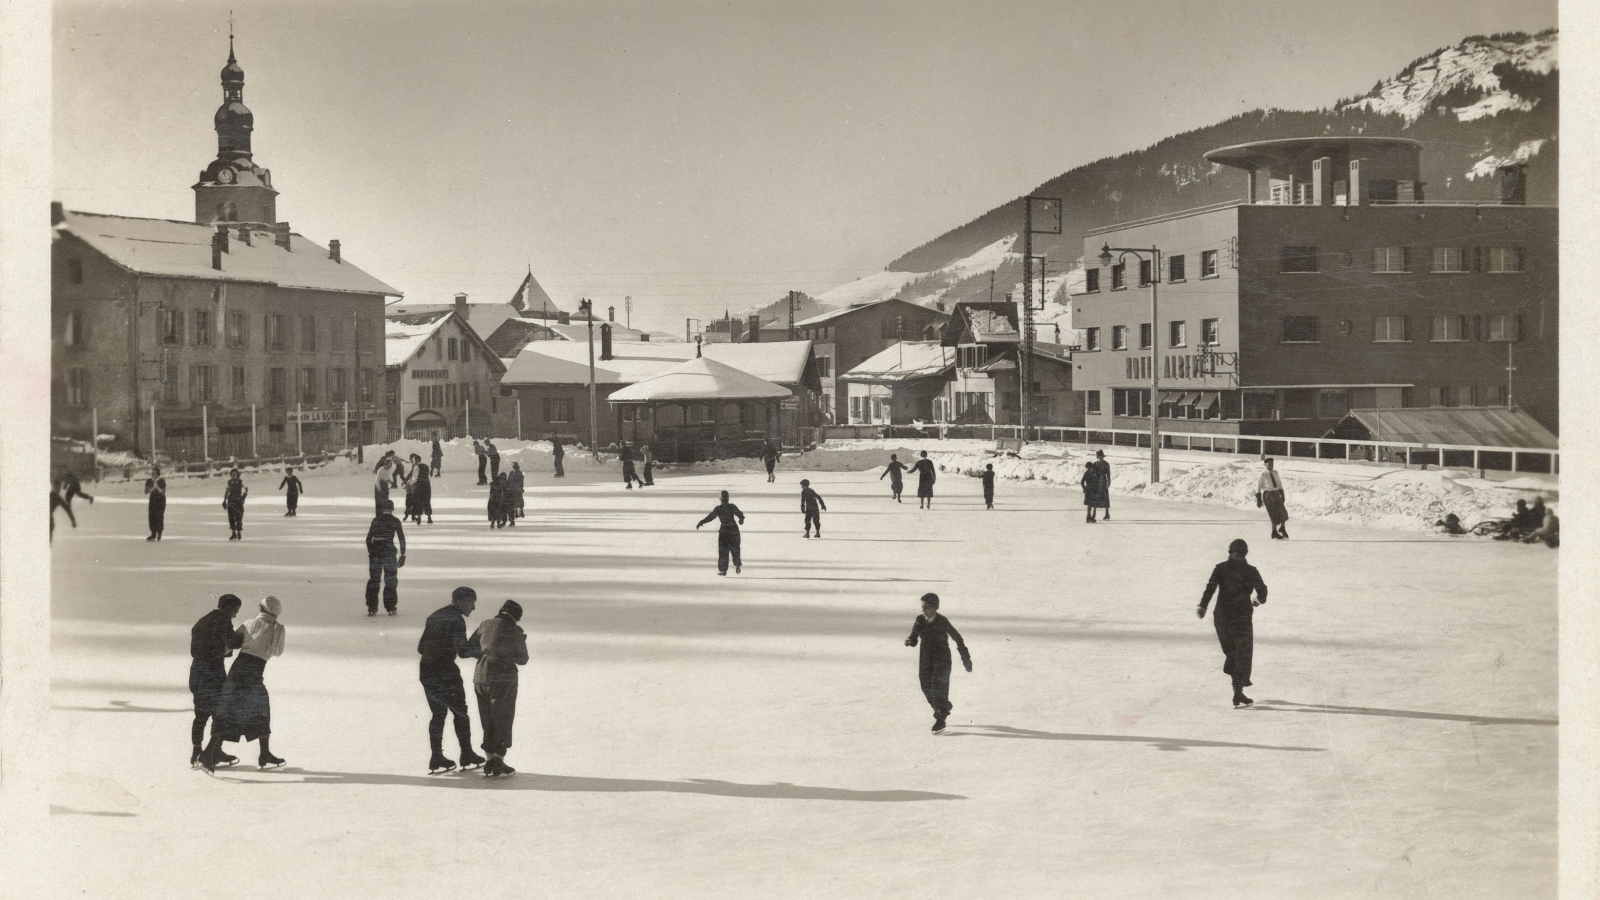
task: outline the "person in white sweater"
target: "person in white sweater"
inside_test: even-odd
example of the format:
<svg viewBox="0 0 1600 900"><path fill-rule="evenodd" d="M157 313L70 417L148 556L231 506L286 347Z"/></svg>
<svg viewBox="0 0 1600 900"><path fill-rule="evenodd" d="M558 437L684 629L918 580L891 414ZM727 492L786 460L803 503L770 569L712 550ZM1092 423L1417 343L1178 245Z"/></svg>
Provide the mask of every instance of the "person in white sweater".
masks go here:
<svg viewBox="0 0 1600 900"><path fill-rule="evenodd" d="M230 668L224 689L220 712L214 721L210 742L199 761L208 772L214 771L222 756L222 743L242 740L259 742L259 766L263 769L282 767L287 762L270 751L271 715L270 698L262 678L267 660L283 654L287 629L277 621L282 611L282 602L274 596L266 596L259 605L258 615L239 626L236 633L242 637L238 656Z"/></svg>

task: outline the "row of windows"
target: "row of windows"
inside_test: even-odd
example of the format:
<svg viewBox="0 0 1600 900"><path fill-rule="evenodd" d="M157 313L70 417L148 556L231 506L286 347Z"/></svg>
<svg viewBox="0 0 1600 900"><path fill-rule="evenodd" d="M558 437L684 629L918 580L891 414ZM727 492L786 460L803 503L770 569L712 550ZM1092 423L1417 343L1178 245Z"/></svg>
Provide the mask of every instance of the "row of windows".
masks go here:
<svg viewBox="0 0 1600 900"><path fill-rule="evenodd" d="M354 349L351 343L352 321L339 316L326 320L326 328L320 327L316 316L291 317L279 314L268 314L264 316L263 350L280 352L295 349L305 352L317 352L321 333L327 335L326 349L337 352ZM171 346L213 346L218 322L211 311L202 309L187 310L163 309L159 311L158 338L161 344ZM249 346L250 324L247 312L228 312L222 322L222 340L228 348L241 348ZM68 347L82 347L87 339L87 324L81 312L73 311L67 314L65 341ZM356 319L353 329L363 350L374 351L370 337L370 322Z"/></svg>
<svg viewBox="0 0 1600 900"><path fill-rule="evenodd" d="M1455 342L1478 341L1511 342L1522 339L1522 317L1515 315L1439 315L1431 317L1429 336L1430 342ZM1374 316L1371 340L1375 342L1408 342L1414 340L1410 315ZM1319 343L1322 337L1319 316L1285 316L1282 321L1281 341L1285 343ZM1354 330L1350 320L1341 320L1339 330L1341 335L1347 336Z"/></svg>
<svg viewBox="0 0 1600 900"><path fill-rule="evenodd" d="M1283 273L1313 273L1322 271L1325 263L1349 268L1367 266L1376 274L1399 274L1411 272L1420 265L1409 246L1372 247L1369 260L1365 251L1351 250L1324 254L1315 246L1284 246L1280 248L1279 271ZM1429 247L1426 255L1429 273L1456 274L1475 272L1498 274L1520 273L1525 271L1525 251L1521 246L1481 247Z"/></svg>
<svg viewBox="0 0 1600 900"><path fill-rule="evenodd" d="M350 395L350 370L339 368L322 370L307 367L298 369L272 368L265 370L261 391L257 394L269 405L316 404L321 396L326 403L336 404L351 401L372 402L375 372L365 369L359 370L359 398ZM188 365L186 385L176 361L167 360L162 372L161 403L170 407L210 403L225 399L234 402L247 402L252 399L246 366L228 366L226 387L220 383L218 367L204 364ZM71 368L67 374L67 403L73 406L89 405L89 390L87 369ZM292 371L294 392L290 393L290 372Z"/></svg>
<svg viewBox="0 0 1600 900"><path fill-rule="evenodd" d="M1188 272L1186 254L1167 256L1168 283L1186 281ZM1218 276L1218 250L1205 250L1200 253L1199 278L1213 278ZM1121 290L1126 288L1125 264L1118 264L1110 267L1111 290ZM1100 291L1100 272L1098 267L1090 267L1085 270L1085 292L1091 293ZM1150 285L1152 274L1152 264L1150 260L1141 260L1139 266L1139 286Z"/></svg>
<svg viewBox="0 0 1600 900"><path fill-rule="evenodd" d="M1214 346L1220 344L1220 324L1218 318L1201 319L1200 346ZM1179 348L1188 346L1187 320L1174 320L1169 322L1169 347ZM1129 327L1124 325L1111 326L1111 350L1128 350ZM1085 328L1084 348L1087 352L1102 349L1101 327ZM1150 349L1152 334L1150 323L1140 324L1139 349Z"/></svg>
<svg viewBox="0 0 1600 900"><path fill-rule="evenodd" d="M1376 407L1377 391L1371 388L1306 389L1269 391L1219 392L1193 391L1163 391L1158 413L1162 418L1206 420L1219 418L1267 420L1340 418L1352 409ZM1507 406L1510 387L1501 385L1486 388L1477 385L1398 388L1400 408ZM1112 413L1116 416L1143 418L1151 415L1150 391L1146 389L1112 389ZM1085 414L1098 415L1102 413L1101 390L1085 391Z"/></svg>
<svg viewBox="0 0 1600 900"><path fill-rule="evenodd" d="M451 408L468 404L480 404L480 383L473 382L462 384L422 385L418 387L418 408L438 409L443 408Z"/></svg>

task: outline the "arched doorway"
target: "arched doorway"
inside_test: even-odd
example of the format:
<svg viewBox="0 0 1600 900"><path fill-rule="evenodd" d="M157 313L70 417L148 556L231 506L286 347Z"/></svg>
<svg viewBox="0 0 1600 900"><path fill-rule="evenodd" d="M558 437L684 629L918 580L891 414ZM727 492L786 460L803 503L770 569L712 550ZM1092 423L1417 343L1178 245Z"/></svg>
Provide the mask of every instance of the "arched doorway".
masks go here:
<svg viewBox="0 0 1600 900"><path fill-rule="evenodd" d="M455 436L444 416L433 410L419 410L408 417L404 426L403 437L416 440L430 440L436 432L441 439L448 439Z"/></svg>

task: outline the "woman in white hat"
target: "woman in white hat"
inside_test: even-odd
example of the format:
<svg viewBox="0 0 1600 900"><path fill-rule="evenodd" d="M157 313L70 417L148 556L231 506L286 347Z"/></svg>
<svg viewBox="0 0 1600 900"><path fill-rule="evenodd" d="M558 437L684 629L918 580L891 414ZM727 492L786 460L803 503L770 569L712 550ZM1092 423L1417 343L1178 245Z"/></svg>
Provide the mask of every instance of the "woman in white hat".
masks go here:
<svg viewBox="0 0 1600 900"><path fill-rule="evenodd" d="M222 712L214 724L210 743L201 757L201 764L209 772L214 770L219 761L223 742L259 740L259 764L262 769L282 767L286 761L272 754L269 747L271 711L269 695L263 681L264 668L269 659L281 655L284 649L286 630L278 621L283 605L276 596L267 596L260 602L258 615L239 626L238 632L244 638L239 654L230 669L223 695Z"/></svg>

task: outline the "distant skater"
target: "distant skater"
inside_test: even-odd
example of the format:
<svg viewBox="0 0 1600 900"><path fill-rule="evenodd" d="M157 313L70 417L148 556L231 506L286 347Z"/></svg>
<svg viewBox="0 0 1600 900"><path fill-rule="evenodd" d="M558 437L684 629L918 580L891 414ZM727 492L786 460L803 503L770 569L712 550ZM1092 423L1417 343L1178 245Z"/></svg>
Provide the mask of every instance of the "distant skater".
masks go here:
<svg viewBox="0 0 1600 900"><path fill-rule="evenodd" d="M478 474L478 486L487 485L489 482L486 474L487 462L488 462L486 452L482 445L477 440L473 440L473 449L477 458Z"/></svg>
<svg viewBox="0 0 1600 900"><path fill-rule="evenodd" d="M920 645L919 658L919 680L921 688L932 710L935 719L932 731L937 734L945 730L946 720L953 708L949 698L949 690L952 666L948 640L954 639L966 672L972 672L971 657L962 637L946 617L938 613L940 601L936 593L928 593L921 597L922 615L914 620L913 629L904 644L909 647Z"/></svg>
<svg viewBox="0 0 1600 900"><path fill-rule="evenodd" d="M79 478L69 469L63 468L59 481L63 507L75 528L76 524L71 505L72 499L76 496L80 496L87 500L92 506L94 502L94 497L83 492Z"/></svg>
<svg viewBox="0 0 1600 900"><path fill-rule="evenodd" d="M1263 460L1265 468L1258 481L1257 500L1258 508L1265 507L1272 525L1271 538L1276 539L1288 539L1286 524L1289 517L1285 505L1285 494L1281 478L1274 468L1274 458L1268 457Z"/></svg>
<svg viewBox="0 0 1600 900"><path fill-rule="evenodd" d="M631 490L637 481L642 488L643 482L637 474L632 451L627 443L619 443L619 456L622 466L622 477L626 487Z"/></svg>
<svg viewBox="0 0 1600 900"><path fill-rule="evenodd" d="M1097 511L1108 504L1106 486L1104 477L1093 461L1085 462L1085 469L1079 481L1083 492L1083 502L1086 512L1086 522L1091 524L1097 521Z"/></svg>
<svg viewBox="0 0 1600 900"><path fill-rule="evenodd" d="M891 459L885 470L880 476L880 481L886 476L890 478L890 485L893 499L900 503L903 486L903 473L908 468L897 460L897 454L891 454Z"/></svg>
<svg viewBox="0 0 1600 900"><path fill-rule="evenodd" d="M191 727L191 767L198 766L205 746L205 731L207 720L211 720L214 734L217 730L227 675L223 661L243 645L243 633L234 631L232 622L241 609L242 601L234 594L224 594L219 599L216 607L197 620L191 629L191 665L188 684L193 698L194 715ZM237 762L237 757L221 753L216 760L220 764L230 765Z"/></svg>
<svg viewBox="0 0 1600 900"><path fill-rule="evenodd" d="M927 457L927 451L921 451L920 457L910 469L918 474L918 489L919 509L925 508L930 509L933 496L933 487L937 477L934 465Z"/></svg>
<svg viewBox="0 0 1600 900"><path fill-rule="evenodd" d="M509 517L509 507L507 483L504 475L496 474L491 481L490 485L487 512L491 529L505 527Z"/></svg>
<svg viewBox="0 0 1600 900"><path fill-rule="evenodd" d="M517 602L507 599L495 616L479 625L472 639L481 650L474 674L474 686L483 734L482 747L488 756L483 772L485 777L510 776L516 770L505 763L504 756L512 745L512 736L518 689L518 667L529 662L526 635L519 625L523 610Z"/></svg>
<svg viewBox="0 0 1600 900"><path fill-rule="evenodd" d="M430 467L423 465L419 455L411 454L413 464L410 485L408 489L408 505L412 511L412 518L418 525L422 524L422 516L427 515L429 524L433 524L431 502L431 480Z"/></svg>
<svg viewBox="0 0 1600 900"><path fill-rule="evenodd" d="M511 470L507 474L507 481L511 503L511 513L514 525L514 520L525 516L524 501L525 475L520 468L520 462L513 462Z"/></svg>
<svg viewBox="0 0 1600 900"><path fill-rule="evenodd" d="M764 463L767 475L767 481L771 483L775 482L775 466L778 460L779 452L777 447L769 441L764 446L761 457Z"/></svg>
<svg viewBox="0 0 1600 900"><path fill-rule="evenodd" d="M814 525L817 539L821 537L820 512L826 510L825 502L815 491L811 489L809 480L802 478L801 483L802 490L800 500L801 508L804 518L805 528L804 537L809 539Z"/></svg>
<svg viewBox="0 0 1600 900"><path fill-rule="evenodd" d="M442 463L443 453L440 441L436 431L432 436L431 451L431 475L436 478L442 474Z"/></svg>
<svg viewBox="0 0 1600 900"><path fill-rule="evenodd" d="M295 476L293 468L286 468L284 478L280 481L279 490L287 489L286 501L287 507L285 517L291 517L297 516L298 499L304 488L299 478Z"/></svg>
<svg viewBox="0 0 1600 900"><path fill-rule="evenodd" d="M736 575L743 571L740 553L741 536L739 527L744 521L744 514L729 499L729 492L725 490L720 493L720 503L696 525L696 530L715 519L720 521L718 540L718 574L725 577L731 556Z"/></svg>
<svg viewBox="0 0 1600 900"><path fill-rule="evenodd" d="M238 632L242 637L239 654L229 671L223 694L221 714L214 720L210 742L200 758L201 765L210 773L223 761L222 742L259 741L258 765L262 769L282 767L287 762L270 751L271 719L270 697L263 680L264 668L270 659L282 654L286 635L285 628L278 621L282 608L281 600L273 596L268 596L260 602L258 615L240 626Z"/></svg>
<svg viewBox="0 0 1600 900"><path fill-rule="evenodd" d="M402 523L392 515L393 503L386 499L381 502L379 511L370 524L365 544L369 559L369 578L366 585L365 596L368 617L377 615L380 583L384 608L390 616L396 615L398 602L397 570L405 564L406 544Z"/></svg>
<svg viewBox="0 0 1600 900"><path fill-rule="evenodd" d="M151 532L146 541L161 541L164 528L164 519L167 503L167 485L158 467L153 467L151 475L145 482L144 489L149 498L148 503L148 522Z"/></svg>
<svg viewBox="0 0 1600 900"><path fill-rule="evenodd" d="M500 473L500 455L491 438L486 438L484 444L484 451L489 461L490 473L491 479Z"/></svg>
<svg viewBox="0 0 1600 900"><path fill-rule="evenodd" d="M1253 610L1267 601L1267 588L1258 570L1247 562L1248 545L1243 539L1234 539L1228 547L1228 559L1214 567L1197 609L1197 616L1203 619L1213 594L1217 594L1217 604L1213 614L1214 626L1225 657L1223 672L1231 676L1233 690L1233 706L1237 708L1250 706L1254 701L1243 693L1243 688L1251 685L1253 653Z"/></svg>
<svg viewBox="0 0 1600 900"><path fill-rule="evenodd" d="M564 477L563 463L564 451L560 438L554 435L549 438L552 445L552 451L554 470L554 477Z"/></svg>
<svg viewBox="0 0 1600 900"><path fill-rule="evenodd" d="M641 442L638 446L643 465L643 476L641 486L654 486L653 476L654 456L649 444Z"/></svg>
<svg viewBox="0 0 1600 900"><path fill-rule="evenodd" d="M1104 520L1110 520L1110 509L1109 494L1112 478L1110 464L1105 460L1103 451L1096 450L1096 459L1092 465L1100 477L1100 481L1103 491L1103 503L1100 508L1104 510Z"/></svg>
<svg viewBox="0 0 1600 900"><path fill-rule="evenodd" d="M980 474L984 499L987 509L993 509L994 505L995 475L992 464L986 464L984 472Z"/></svg>
<svg viewBox="0 0 1600 900"><path fill-rule="evenodd" d="M454 770L458 763L444 756L442 747L445 719L451 715L460 752L459 766L465 770L482 765L486 760L472 750L471 721L457 658L476 658L480 656L479 644L468 640L464 620L474 612L477 594L470 588L462 586L452 592L451 603L429 615L417 648L420 655L419 678L431 715L428 728L431 752L429 767L430 775Z"/></svg>
<svg viewBox="0 0 1600 900"><path fill-rule="evenodd" d="M235 468L230 470L230 476L226 486L222 505L227 513L230 530L230 540L242 540L242 525L245 501L248 495L248 488L243 484L239 469Z"/></svg>

